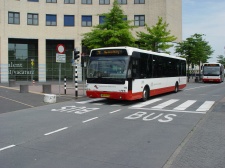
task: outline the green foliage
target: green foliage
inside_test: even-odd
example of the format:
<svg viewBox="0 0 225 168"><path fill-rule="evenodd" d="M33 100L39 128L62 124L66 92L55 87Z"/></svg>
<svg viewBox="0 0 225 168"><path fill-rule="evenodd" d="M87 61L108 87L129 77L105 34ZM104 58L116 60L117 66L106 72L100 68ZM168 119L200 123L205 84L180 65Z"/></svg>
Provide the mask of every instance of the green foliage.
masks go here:
<svg viewBox="0 0 225 168"><path fill-rule="evenodd" d="M225 67L225 56L222 55L218 55L217 58L218 59L217 62L223 64Z"/></svg>
<svg viewBox="0 0 225 168"><path fill-rule="evenodd" d="M135 39L130 31L130 29L134 28L135 27L129 25L131 21L125 20L125 16L118 3L117 0L115 0L113 4L113 7L109 13L100 14L100 16L104 16L104 23L94 26L92 31L87 33L83 34L83 45L84 45L89 49L97 48L101 47L120 46L134 46L135 42Z"/></svg>
<svg viewBox="0 0 225 168"><path fill-rule="evenodd" d="M168 25L165 21L164 23L162 17L160 17L159 16L158 21L155 26L149 27L146 23L145 28L146 28L148 33L140 32L135 32L137 33L138 41L137 39L140 48L148 50L157 51L155 52L161 51L166 52L166 49L168 49L174 45L168 44L168 42L172 42L176 40L178 38L174 37L176 36L170 35L170 30L167 30Z"/></svg>
<svg viewBox="0 0 225 168"><path fill-rule="evenodd" d="M209 44L203 38L203 34L195 34L193 35L182 42L178 43L178 44L176 47L176 53L180 54L180 56L186 58L188 66L188 69L190 64L197 65L199 65L199 69L200 67L200 63L202 63L207 62L207 61L210 57L210 55L214 52Z"/></svg>

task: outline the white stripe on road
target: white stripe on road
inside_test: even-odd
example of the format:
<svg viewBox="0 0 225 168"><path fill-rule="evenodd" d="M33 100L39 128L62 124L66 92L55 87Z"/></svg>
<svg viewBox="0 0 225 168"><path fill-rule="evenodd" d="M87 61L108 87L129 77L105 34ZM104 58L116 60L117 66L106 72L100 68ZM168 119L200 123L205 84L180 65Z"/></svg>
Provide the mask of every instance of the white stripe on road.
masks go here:
<svg viewBox="0 0 225 168"><path fill-rule="evenodd" d="M184 110L196 102L196 100L189 100L185 102L173 109L176 110Z"/></svg>
<svg viewBox="0 0 225 168"><path fill-rule="evenodd" d="M153 100L146 101L142 103L132 106L132 108L140 108L144 106L149 105L158 101L163 100L161 99L151 99Z"/></svg>
<svg viewBox="0 0 225 168"><path fill-rule="evenodd" d="M98 118L99 117L95 117L84 121L82 122L85 123Z"/></svg>
<svg viewBox="0 0 225 168"><path fill-rule="evenodd" d="M75 103L83 104L91 102L99 101L100 100L104 100L106 98L95 98L85 101L77 102Z"/></svg>
<svg viewBox="0 0 225 168"><path fill-rule="evenodd" d="M1 151L17 146L15 145L11 145L1 148L0 147L0 151Z"/></svg>
<svg viewBox="0 0 225 168"><path fill-rule="evenodd" d="M172 99L170 100L169 100L156 106L152 107L154 109L161 109L174 103L178 101L180 99Z"/></svg>
<svg viewBox="0 0 225 168"><path fill-rule="evenodd" d="M120 108L119 110L116 110L109 113L111 114L115 113L121 110Z"/></svg>
<svg viewBox="0 0 225 168"><path fill-rule="evenodd" d="M66 129L68 129L68 127L66 127L59 129L45 134L43 135L49 135L62 131Z"/></svg>
<svg viewBox="0 0 225 168"><path fill-rule="evenodd" d="M207 111L212 107L215 102L216 101L206 101L195 111Z"/></svg>
<svg viewBox="0 0 225 168"><path fill-rule="evenodd" d="M0 97L11 101L21 104L22 104L29 107L34 107L34 106L24 103L18 101L8 98L1 96Z"/></svg>

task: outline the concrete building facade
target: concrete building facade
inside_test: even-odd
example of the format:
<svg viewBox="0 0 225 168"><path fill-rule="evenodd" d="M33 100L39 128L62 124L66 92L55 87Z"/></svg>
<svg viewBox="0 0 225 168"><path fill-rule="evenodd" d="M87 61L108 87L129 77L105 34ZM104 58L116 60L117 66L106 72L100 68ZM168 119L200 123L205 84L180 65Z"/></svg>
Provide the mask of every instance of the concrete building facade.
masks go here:
<svg viewBox="0 0 225 168"><path fill-rule="evenodd" d="M23 80L30 80L34 79L40 82L45 82L48 80L53 80L58 79L58 73L59 63L56 63L55 59L56 55L56 47L59 43L65 45L66 63L62 63L62 76L67 76L68 78L72 78L73 72L73 68L71 64L72 54L73 49L75 48L83 52L82 39L82 34L91 31L93 26L98 25L101 21L100 14L109 12L112 8L113 2L115 0L0 0L0 83L7 83L10 79ZM155 25L158 20L158 16L162 17L169 25L169 29L171 30L171 34L177 37L177 41L181 41L182 37L182 0L118 0L122 9L128 20L133 20L132 24L138 26L133 32L134 36L136 31L146 31L144 28L144 22L149 26Z"/></svg>

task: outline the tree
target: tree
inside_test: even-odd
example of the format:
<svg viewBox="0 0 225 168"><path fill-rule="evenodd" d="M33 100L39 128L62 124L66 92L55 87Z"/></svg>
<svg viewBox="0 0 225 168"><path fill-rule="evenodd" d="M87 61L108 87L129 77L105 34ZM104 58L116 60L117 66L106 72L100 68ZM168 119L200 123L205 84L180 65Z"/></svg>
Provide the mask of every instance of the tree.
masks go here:
<svg viewBox="0 0 225 168"><path fill-rule="evenodd" d="M225 57L222 55L218 55L217 58L218 59L217 62L223 64L225 67Z"/></svg>
<svg viewBox="0 0 225 168"><path fill-rule="evenodd" d="M186 58L188 66L188 74L189 72L189 67L191 64L200 66L199 67L199 74L200 72L201 63L207 62L207 61L210 57L210 55L214 52L209 44L203 38L203 34L195 34L193 35L182 42L178 43L178 44L176 47L176 53L180 54L180 56Z"/></svg>
<svg viewBox="0 0 225 168"><path fill-rule="evenodd" d="M178 38L174 37L176 36L170 35L170 30L167 30L168 26L168 25L165 21L164 23L162 17L158 17L158 21L155 26L150 27L146 24L145 23L145 28L146 28L148 33L140 32L136 32L138 39L138 41L137 39L140 48L148 50L157 51L155 52L161 51L166 52L166 49L168 49L174 45L168 44L168 42L172 42L176 40Z"/></svg>
<svg viewBox="0 0 225 168"><path fill-rule="evenodd" d="M83 39L83 45L87 47L89 49L102 47L119 46L134 46L135 42L135 39L130 31L130 29L134 28L135 27L129 25L131 21L126 20L126 16L124 15L122 10L119 5L117 0L115 0L113 4L113 8L111 9L109 13L104 13L99 15L104 17L104 21L103 23L96 26L94 26L93 30L90 32L83 34L84 38Z"/></svg>

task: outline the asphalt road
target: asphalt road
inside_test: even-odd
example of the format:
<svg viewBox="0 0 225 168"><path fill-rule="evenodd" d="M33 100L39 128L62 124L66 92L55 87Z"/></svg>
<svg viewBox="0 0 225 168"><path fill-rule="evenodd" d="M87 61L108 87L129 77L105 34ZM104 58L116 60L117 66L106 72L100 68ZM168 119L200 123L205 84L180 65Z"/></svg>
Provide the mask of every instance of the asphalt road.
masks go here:
<svg viewBox="0 0 225 168"><path fill-rule="evenodd" d="M6 104L15 103L15 106L8 106L12 109L0 115L0 162L2 168L59 168L63 167L88 168L135 168L188 167L208 167L206 166L217 167L224 165L224 153L224 146L222 145L225 140L222 136L224 132L224 124L220 122L224 118L223 113L223 102L225 95L223 91L225 84L213 84L191 83L185 89L176 94L172 93L154 97L143 103L139 101L128 102L126 101L108 101L104 99L93 99L83 98L72 100L62 101L55 104L44 104L36 101L36 104L31 104L32 100L18 99L14 101L13 93L7 93L9 99L6 99L6 94L0 98ZM200 147L206 147L209 142L214 145L209 149L203 149ZM206 134L201 131L208 127ZM220 145L220 152L215 151ZM212 130L211 125L219 131ZM224 141L218 142L220 137ZM215 160L210 162L210 157ZM201 152L205 154L201 157ZM218 123L214 124L215 119ZM216 134L218 138L214 138ZM206 151L210 151L209 155ZM199 142L199 139L204 141Z"/></svg>

